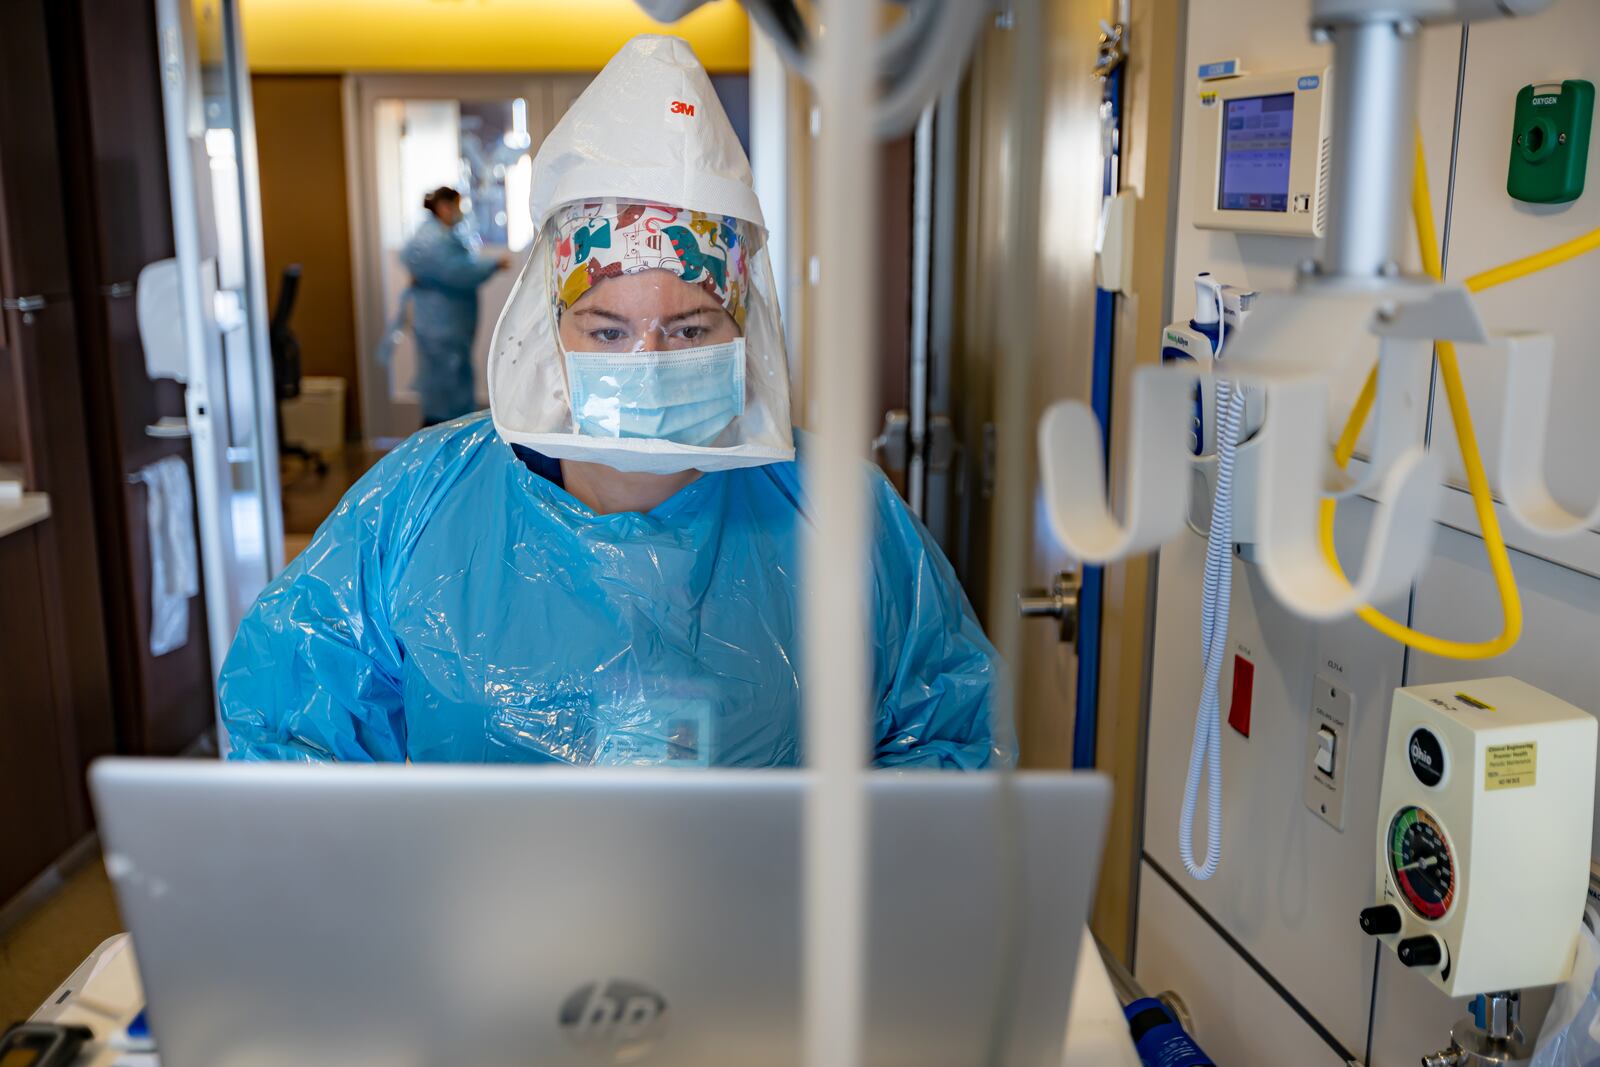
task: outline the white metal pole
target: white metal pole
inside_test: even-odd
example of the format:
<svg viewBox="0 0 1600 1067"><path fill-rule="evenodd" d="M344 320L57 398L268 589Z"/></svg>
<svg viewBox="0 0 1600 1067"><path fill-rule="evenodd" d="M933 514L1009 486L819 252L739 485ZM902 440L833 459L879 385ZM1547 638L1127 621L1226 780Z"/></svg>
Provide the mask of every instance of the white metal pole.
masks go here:
<svg viewBox="0 0 1600 1067"><path fill-rule="evenodd" d="M228 76L234 99L243 246L247 278L244 295L250 334L251 365L255 373L255 400L254 423L255 465L260 482L267 581L276 576L285 566L283 519L278 452L276 380L271 356L258 155L250 75L246 56L241 13L236 0L225 0L221 10L225 30Z"/></svg>
<svg viewBox="0 0 1600 1067"><path fill-rule="evenodd" d="M778 48L765 33L754 27L750 35L750 159L757 198L767 208L766 243L774 284L784 315L785 339L789 352L795 352L795 308L789 303L789 240L790 152L790 120L789 71Z"/></svg>
<svg viewBox="0 0 1600 1067"><path fill-rule="evenodd" d="M804 1016L807 1067L857 1067L862 1060L867 833L864 773L869 745L868 656L873 644L867 612L868 488L863 472L869 438L872 385L873 292L870 249L877 192L874 120L876 4L853 0L823 0L816 64L821 126L815 175L817 249L821 264L813 349L815 441L804 472L816 514L805 566L805 750L810 776L805 819Z"/></svg>

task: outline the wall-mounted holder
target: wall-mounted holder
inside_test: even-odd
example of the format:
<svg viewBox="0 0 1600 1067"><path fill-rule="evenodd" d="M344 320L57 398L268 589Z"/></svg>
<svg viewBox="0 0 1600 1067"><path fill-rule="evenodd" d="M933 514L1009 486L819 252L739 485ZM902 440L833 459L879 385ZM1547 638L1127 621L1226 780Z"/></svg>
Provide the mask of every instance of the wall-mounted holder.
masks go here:
<svg viewBox="0 0 1600 1067"><path fill-rule="evenodd" d="M1556 500L1545 478L1546 433L1554 376L1554 340L1549 334L1511 333L1494 338L1507 349L1504 401L1500 444L1499 491L1513 519L1526 530L1547 536L1569 537L1600 526L1600 502L1596 502L1586 514L1574 514Z"/></svg>
<svg viewBox="0 0 1600 1067"><path fill-rule="evenodd" d="M1515 199L1529 203L1552 204L1575 201L1583 192L1594 107L1595 86L1586 80L1569 80L1558 83L1524 85L1517 95L1506 191Z"/></svg>
<svg viewBox="0 0 1600 1067"><path fill-rule="evenodd" d="M1262 294L1250 322L1228 343L1228 379L1264 390L1266 417L1252 451L1260 454L1254 487L1254 555L1275 598L1301 617L1328 620L1350 615L1364 604L1380 602L1407 590L1431 552L1441 491L1441 465L1415 438L1417 387L1434 338L1483 343L1487 336L1470 295L1463 287L1399 278L1372 287L1310 281L1294 292ZM1124 521L1108 508L1101 426L1090 408L1074 400L1058 403L1046 412L1039 431L1040 462L1047 514L1059 543L1079 560L1100 564L1156 548L1180 532L1190 518L1190 492L1195 478L1188 441L1195 383L1209 380L1198 366L1183 361L1139 369L1135 377ZM1353 479L1332 462L1328 418L1330 378L1350 363L1372 335L1381 339L1378 431L1371 461L1360 479ZM1359 574L1352 580L1322 555L1319 529L1320 501L1326 497L1370 490L1378 503Z"/></svg>

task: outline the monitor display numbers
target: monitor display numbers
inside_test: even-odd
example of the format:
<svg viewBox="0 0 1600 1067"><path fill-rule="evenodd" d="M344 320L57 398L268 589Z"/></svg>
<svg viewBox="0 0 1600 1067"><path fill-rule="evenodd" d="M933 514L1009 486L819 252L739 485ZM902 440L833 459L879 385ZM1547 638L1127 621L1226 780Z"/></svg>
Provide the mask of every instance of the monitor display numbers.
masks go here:
<svg viewBox="0 0 1600 1067"><path fill-rule="evenodd" d="M1220 210L1288 212L1295 93L1285 93L1225 100L1217 206Z"/></svg>

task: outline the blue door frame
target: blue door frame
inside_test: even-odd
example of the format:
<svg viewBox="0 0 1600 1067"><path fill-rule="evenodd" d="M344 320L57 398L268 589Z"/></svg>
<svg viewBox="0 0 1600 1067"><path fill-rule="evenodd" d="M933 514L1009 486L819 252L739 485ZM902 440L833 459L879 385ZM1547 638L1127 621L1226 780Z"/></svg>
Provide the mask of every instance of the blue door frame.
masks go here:
<svg viewBox="0 0 1600 1067"><path fill-rule="evenodd" d="M1072 765L1076 770L1095 767L1098 735L1098 703L1104 591L1104 572L1101 566L1086 565L1082 568L1078 607L1079 613L1078 664L1073 741ZM1096 287L1094 341L1089 402L1101 425L1103 455L1109 470L1115 319L1117 307L1117 293ZM1117 65L1103 78L1102 101L1104 127L1112 131L1103 165L1103 196L1109 198L1117 194L1120 181L1122 65Z"/></svg>

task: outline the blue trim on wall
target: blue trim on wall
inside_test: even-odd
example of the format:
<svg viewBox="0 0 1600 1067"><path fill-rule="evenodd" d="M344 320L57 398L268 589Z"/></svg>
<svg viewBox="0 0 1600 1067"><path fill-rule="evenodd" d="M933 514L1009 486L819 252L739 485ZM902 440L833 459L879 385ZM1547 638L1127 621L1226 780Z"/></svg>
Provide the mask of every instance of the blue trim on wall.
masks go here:
<svg viewBox="0 0 1600 1067"><path fill-rule="evenodd" d="M1100 566L1085 566L1082 570L1079 597L1078 667L1073 738L1072 766L1076 769L1094 768L1096 761L1098 726L1099 661L1101 648L1104 575ZM1097 288L1090 402L1102 429L1102 452L1109 464L1112 385L1114 370L1114 334L1117 294ZM1109 104L1112 121L1119 125L1123 69L1119 65L1104 80L1102 101ZM1103 165L1103 194L1109 197L1118 192L1114 185L1121 168L1115 165L1120 148L1120 135Z"/></svg>

